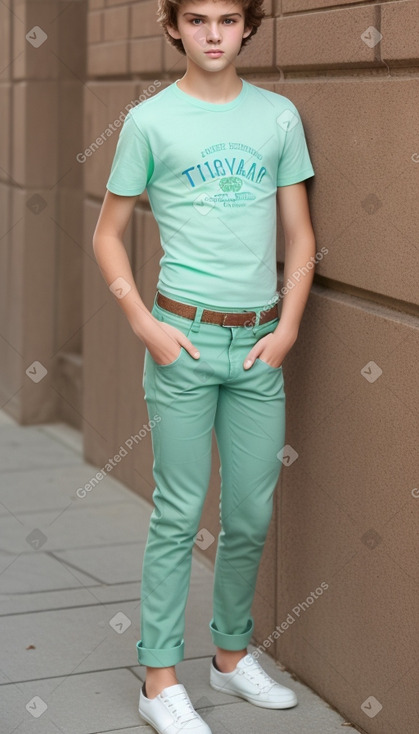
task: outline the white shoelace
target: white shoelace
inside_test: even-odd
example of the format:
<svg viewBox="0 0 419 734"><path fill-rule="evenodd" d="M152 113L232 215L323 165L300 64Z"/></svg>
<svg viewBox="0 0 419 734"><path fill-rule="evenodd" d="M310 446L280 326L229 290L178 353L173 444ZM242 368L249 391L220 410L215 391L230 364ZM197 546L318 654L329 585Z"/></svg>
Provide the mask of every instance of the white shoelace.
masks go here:
<svg viewBox="0 0 419 734"><path fill-rule="evenodd" d="M242 673L245 675L260 688L261 692L267 692L274 685L276 685L276 681L271 678L263 669L257 661L252 657L250 657L246 659L246 664L242 667L238 669L244 672Z"/></svg>
<svg viewBox="0 0 419 734"><path fill-rule="evenodd" d="M175 718L177 724L184 724L195 719L196 717L196 712L186 692L180 692L169 697L165 697L163 700Z"/></svg>

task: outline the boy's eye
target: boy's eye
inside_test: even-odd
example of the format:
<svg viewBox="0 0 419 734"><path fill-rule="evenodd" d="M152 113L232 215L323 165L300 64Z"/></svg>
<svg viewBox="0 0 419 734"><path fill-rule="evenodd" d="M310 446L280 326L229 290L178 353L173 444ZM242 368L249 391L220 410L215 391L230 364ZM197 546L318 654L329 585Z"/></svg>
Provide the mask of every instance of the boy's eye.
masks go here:
<svg viewBox="0 0 419 734"><path fill-rule="evenodd" d="M237 22L236 20L231 18L228 18L224 20L224 23L230 24L234 24ZM191 24L197 25L198 24L203 20L199 18L195 18L191 20Z"/></svg>

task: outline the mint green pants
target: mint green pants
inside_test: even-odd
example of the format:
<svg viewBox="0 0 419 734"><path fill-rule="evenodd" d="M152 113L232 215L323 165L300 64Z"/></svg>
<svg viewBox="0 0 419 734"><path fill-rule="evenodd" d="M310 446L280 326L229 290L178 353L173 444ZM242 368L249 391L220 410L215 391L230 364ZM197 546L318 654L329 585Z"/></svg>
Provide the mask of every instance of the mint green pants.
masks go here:
<svg viewBox="0 0 419 734"><path fill-rule="evenodd" d="M153 452L154 502L143 560L140 603L140 639L137 643L138 662L146 666L163 667L175 665L184 658L184 615L189 591L193 545L199 539L202 548L213 539L210 532L199 524L210 478L212 432L214 428L220 460L220 527L214 571L213 608L209 628L213 644L227 650L243 650L250 641L255 626L251 611L259 565L272 515L274 493L282 465L278 455L285 443L285 397L282 367L274 368L258 358L249 370L244 370L243 363L248 352L259 339L277 328L278 318L262 325L226 327L199 321L205 304L198 305L194 322L157 306L155 297L152 313L158 320L173 325L189 338L201 353L197 361L182 347L180 355L170 364L158 365L146 349L142 382L150 421ZM211 308L230 312L250 309Z"/></svg>

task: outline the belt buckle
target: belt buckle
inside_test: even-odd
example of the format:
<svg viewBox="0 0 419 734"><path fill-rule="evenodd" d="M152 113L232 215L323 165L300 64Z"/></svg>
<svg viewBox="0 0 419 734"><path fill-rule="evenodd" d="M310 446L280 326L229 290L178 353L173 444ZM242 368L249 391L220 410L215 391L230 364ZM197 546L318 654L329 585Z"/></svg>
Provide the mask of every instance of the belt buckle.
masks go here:
<svg viewBox="0 0 419 734"><path fill-rule="evenodd" d="M237 313L228 313L224 314L223 321L221 325L226 327L235 326L240 326L244 325L249 326L254 325L256 320L256 312L252 311L247 312L243 312L248 316L249 316L249 320L246 320L244 324L230 324L225 321L231 316L237 316Z"/></svg>

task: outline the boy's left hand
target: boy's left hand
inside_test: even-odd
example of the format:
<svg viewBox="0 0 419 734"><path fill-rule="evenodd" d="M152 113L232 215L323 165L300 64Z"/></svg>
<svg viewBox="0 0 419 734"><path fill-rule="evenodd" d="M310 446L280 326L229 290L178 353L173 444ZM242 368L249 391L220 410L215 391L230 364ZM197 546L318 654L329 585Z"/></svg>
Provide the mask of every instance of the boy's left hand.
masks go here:
<svg viewBox="0 0 419 734"><path fill-rule="evenodd" d="M297 337L291 334L284 332L280 332L278 328L276 330L260 338L250 351L244 361L244 369L249 369L258 357L272 367L277 368L281 366L286 355L293 345Z"/></svg>

